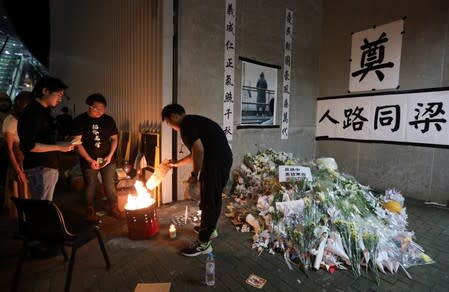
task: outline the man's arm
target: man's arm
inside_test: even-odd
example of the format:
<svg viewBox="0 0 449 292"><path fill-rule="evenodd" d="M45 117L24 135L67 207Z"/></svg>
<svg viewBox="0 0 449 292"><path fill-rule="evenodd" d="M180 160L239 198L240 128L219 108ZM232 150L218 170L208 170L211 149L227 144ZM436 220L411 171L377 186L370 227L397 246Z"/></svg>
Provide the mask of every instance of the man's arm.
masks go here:
<svg viewBox="0 0 449 292"><path fill-rule="evenodd" d="M35 143L34 146L29 152L39 153L55 151L66 152L72 151L74 148L75 147L71 144L65 144L57 145L49 144Z"/></svg>
<svg viewBox="0 0 449 292"><path fill-rule="evenodd" d="M192 144L191 154L177 161L174 161L169 164L172 167L178 167L193 163L192 173L193 172L197 174L198 174L202 167L204 155L204 148L202 143L200 139L198 139Z"/></svg>
<svg viewBox="0 0 449 292"><path fill-rule="evenodd" d="M193 162L192 158L192 154L190 154L177 161L171 161L169 164L169 166L174 167L180 167L185 165L190 164Z"/></svg>
<svg viewBox="0 0 449 292"><path fill-rule="evenodd" d="M103 166L105 166L110 163L115 152L117 148L118 144L118 136L117 134L110 136L111 147L110 145L110 150L108 154L105 158L105 162Z"/></svg>

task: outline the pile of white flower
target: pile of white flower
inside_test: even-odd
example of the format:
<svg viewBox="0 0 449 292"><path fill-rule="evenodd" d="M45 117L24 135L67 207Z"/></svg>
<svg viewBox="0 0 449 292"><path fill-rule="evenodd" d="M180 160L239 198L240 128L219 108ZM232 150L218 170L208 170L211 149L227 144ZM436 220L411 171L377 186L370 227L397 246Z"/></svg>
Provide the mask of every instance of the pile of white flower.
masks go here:
<svg viewBox="0 0 449 292"><path fill-rule="evenodd" d="M269 149L253 155L247 153L241 166L233 172L235 201L228 205L227 217L232 217L235 225L243 226L239 229L247 231L250 225L255 233L252 246L260 253L266 250L273 254L277 252L283 253L288 266L297 265L305 272L311 269L324 268L332 272L336 269L351 268L356 276L360 276L363 268L373 270L379 282L378 271L396 273L401 267L409 277L406 268L412 266L433 263L432 259L424 253L424 249L413 241L414 233L407 230L407 214L403 206L404 198L400 193L394 190L388 190L383 193L377 193L369 188L358 183L353 177L338 172L336 162L332 159L326 158L315 161L307 162L294 158L286 153ZM299 165L309 167L313 177L313 181L301 180L280 183L278 179L278 169L280 165Z"/></svg>

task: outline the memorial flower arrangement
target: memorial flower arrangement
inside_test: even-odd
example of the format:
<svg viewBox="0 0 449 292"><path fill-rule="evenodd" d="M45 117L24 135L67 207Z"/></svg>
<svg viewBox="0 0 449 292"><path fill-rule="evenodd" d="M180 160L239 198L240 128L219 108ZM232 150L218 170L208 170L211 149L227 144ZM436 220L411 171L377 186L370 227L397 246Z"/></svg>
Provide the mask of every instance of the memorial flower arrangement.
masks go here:
<svg viewBox="0 0 449 292"><path fill-rule="evenodd" d="M410 278L405 268L412 266L433 263L432 259L424 253L423 248L413 241L415 233L407 230L407 217L406 210L403 206L404 198L397 190L392 189L379 193L359 183L352 176L339 172L335 161L330 158L322 158L315 161L302 161L286 153L269 150L259 151L256 155L246 154L240 167L233 171L234 184L232 190L234 201L227 206L229 210L224 214L231 218L239 230L247 231L251 228L254 233L252 247L260 253L267 251L272 254L282 253L288 266L292 269L295 264L307 274L309 270L324 268L332 272L336 269L351 269L356 277L360 276L363 270L374 272L379 282L379 272L397 273L400 266ZM309 167L312 174L312 180L301 179L284 182L278 180L278 170L281 165L299 165Z"/></svg>

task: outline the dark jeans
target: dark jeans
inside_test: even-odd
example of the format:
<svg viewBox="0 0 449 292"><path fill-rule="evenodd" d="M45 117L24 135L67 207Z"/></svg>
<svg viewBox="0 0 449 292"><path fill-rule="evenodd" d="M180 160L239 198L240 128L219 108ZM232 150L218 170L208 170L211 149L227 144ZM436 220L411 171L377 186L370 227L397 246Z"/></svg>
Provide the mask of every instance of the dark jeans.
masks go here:
<svg viewBox="0 0 449 292"><path fill-rule="evenodd" d="M116 167L115 162L104 167L99 170L95 170L90 168L83 169L83 173L86 184L85 192L87 205L93 205L94 203L97 185L98 179L98 173L102 174L101 175L105 193L108 198L111 207L117 204L117 194L114 180Z"/></svg>
<svg viewBox="0 0 449 292"><path fill-rule="evenodd" d="M222 192L229 178L230 169L232 164L232 159L229 161L203 168L200 175L200 190L201 194L200 209L202 210L201 217L201 222L199 234L199 240L202 242L208 242L212 233L216 227L221 210L222 204Z"/></svg>

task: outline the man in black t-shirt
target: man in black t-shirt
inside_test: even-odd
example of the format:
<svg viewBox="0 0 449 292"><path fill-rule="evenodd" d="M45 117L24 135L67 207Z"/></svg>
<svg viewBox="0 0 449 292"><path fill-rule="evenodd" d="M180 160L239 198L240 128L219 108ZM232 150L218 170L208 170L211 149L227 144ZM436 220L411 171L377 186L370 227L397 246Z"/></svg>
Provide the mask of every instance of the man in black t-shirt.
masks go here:
<svg viewBox="0 0 449 292"><path fill-rule="evenodd" d="M232 152L222 128L215 122L205 117L196 115L186 115L184 108L180 105L176 104L172 104L163 108L162 113L162 119L167 122L169 126L180 133L184 144L189 148L191 154L178 161L172 161L169 166L178 167L189 163L193 164L191 175L188 180L191 184L199 179L200 185L200 193L201 225L197 230L199 234L199 240L190 247L182 250L182 254L186 256L196 256L200 254L206 254L213 251L210 239L217 236L216 227L221 210L222 202L222 192L228 180L230 169L232 165Z"/></svg>
<svg viewBox="0 0 449 292"><path fill-rule="evenodd" d="M103 95L97 93L89 96L86 100L88 107L88 111L80 115L74 119L71 132L74 141L81 141L81 143L75 147L80 155L80 163L86 183L85 191L87 204L87 212L88 220L96 220L94 204L98 173L102 174L101 175L105 192L109 200L112 216L121 219L125 218L125 214L118 209L117 200L117 194L114 179L116 169L115 158L115 153L118 142L118 130L115 122L113 118L105 113L107 105L106 100Z"/></svg>
<svg viewBox="0 0 449 292"><path fill-rule="evenodd" d="M59 159L59 152L65 152L72 151L74 146L69 143L55 145L56 130L54 120L50 113L50 109L57 106L61 102L64 91L68 87L61 80L47 76L43 76L35 85L32 94L35 99L27 106L19 119L17 128L20 141L20 148L24 155L24 160L23 165L29 184L31 198L52 201L54 191L59 175L58 169Z"/></svg>

